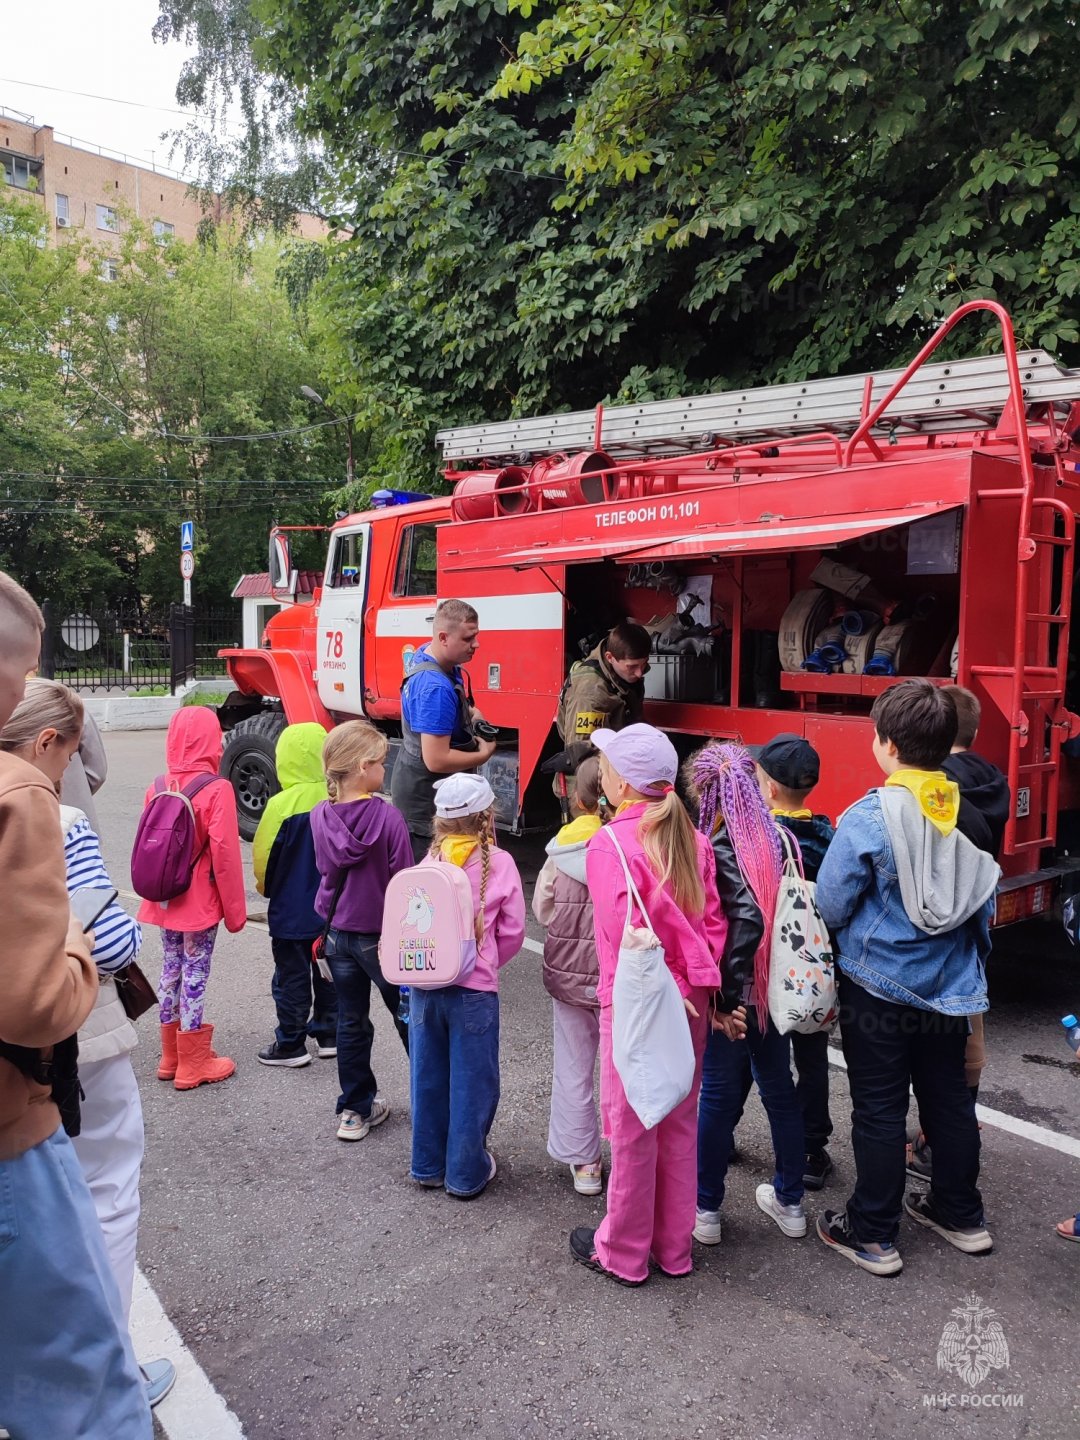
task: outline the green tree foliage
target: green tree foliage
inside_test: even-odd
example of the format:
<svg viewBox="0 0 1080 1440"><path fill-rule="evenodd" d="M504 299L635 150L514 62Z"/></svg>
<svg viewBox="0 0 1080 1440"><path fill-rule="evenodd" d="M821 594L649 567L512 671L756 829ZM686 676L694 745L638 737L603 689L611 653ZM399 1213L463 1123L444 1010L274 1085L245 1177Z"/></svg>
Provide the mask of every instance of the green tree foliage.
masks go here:
<svg viewBox="0 0 1080 1440"><path fill-rule="evenodd" d="M270 523L302 523L332 518L334 492L344 481L344 435L299 389L323 383L302 315L278 282L279 248L271 243L251 247L222 235L217 246L158 243L145 225L124 216L121 251L114 261L85 243L45 250L40 208L5 202L0 210L0 544L0 564L41 596L65 604L162 602L179 597L178 524L187 517L197 522L197 595L208 603L227 603L240 572L265 569L266 539ZM268 441L218 438L300 430Z"/></svg>
<svg viewBox="0 0 1080 1440"><path fill-rule="evenodd" d="M1072 361L1080 343L1080 100L1070 66L1076 18L1056 0L755 0L564 0L380 1L361 9L330 0L159 0L164 14L199 45L203 76L247 64L279 100L278 122L322 146L328 201L354 230L318 288L317 321L338 397L350 396L378 438L372 468L405 483L430 461L435 426L617 398L634 399L877 367L910 356L935 321L973 296L996 297L1012 311L1022 344L1046 346ZM999 343L990 326L972 326L955 341L962 352Z"/></svg>

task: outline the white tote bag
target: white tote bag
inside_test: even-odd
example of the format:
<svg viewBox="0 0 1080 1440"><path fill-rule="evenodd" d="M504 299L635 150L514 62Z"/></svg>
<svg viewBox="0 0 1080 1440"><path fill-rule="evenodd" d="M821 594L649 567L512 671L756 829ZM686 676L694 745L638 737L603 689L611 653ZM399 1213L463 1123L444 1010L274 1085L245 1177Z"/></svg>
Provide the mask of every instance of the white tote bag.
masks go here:
<svg viewBox="0 0 1080 1440"><path fill-rule="evenodd" d="M645 1129L653 1128L691 1093L695 1070L695 1058L687 1011L674 978L665 962L664 950L654 931L629 869L624 852L612 830L603 832L611 839L622 863L628 889L628 908L613 986L612 1011L613 1062L629 1102ZM644 922L641 928L632 924L635 905Z"/></svg>
<svg viewBox="0 0 1080 1440"><path fill-rule="evenodd" d="M775 907L769 970L768 1003L772 1023L780 1033L814 1034L830 1028L837 1016L836 970L829 934L816 905L816 884L805 879L797 843L785 828L779 827L785 858Z"/></svg>

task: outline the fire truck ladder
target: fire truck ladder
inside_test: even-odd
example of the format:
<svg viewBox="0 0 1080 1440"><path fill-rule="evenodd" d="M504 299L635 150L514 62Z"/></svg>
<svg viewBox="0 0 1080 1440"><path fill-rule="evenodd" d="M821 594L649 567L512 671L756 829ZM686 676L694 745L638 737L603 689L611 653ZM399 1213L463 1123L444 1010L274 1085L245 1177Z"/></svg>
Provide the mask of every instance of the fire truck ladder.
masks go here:
<svg viewBox="0 0 1080 1440"><path fill-rule="evenodd" d="M1070 617L1076 518L1070 506L1057 498L1038 497L1035 492L1035 476L1027 425L1028 393L1008 311L994 302L979 300L962 305L943 323L878 404L863 419L844 449L844 465L850 465L861 442L874 447L870 433L909 381L958 322L980 309L995 315L1001 328L1007 388L999 429L1015 435L1021 483L1018 487L982 491L982 499L1019 501L1017 571L1012 660L1009 665L963 665L960 682L978 675L990 694L1004 690L1010 737L1007 777L1013 802L1005 830L1004 847L1007 854L1043 848L1056 840L1061 745L1070 727L1063 704L1068 660L1066 639ZM1054 612L1034 611L1029 603L1031 564L1041 546L1059 548L1062 554L1060 602ZM1041 774L1048 778L1042 808L1046 819L1034 835L1017 840L1018 797L1026 782ZM1050 719L1048 743L1037 725L1033 735L1029 715L1037 718L1040 710ZM1054 654L1054 664L1029 664L1029 652L1041 653ZM1029 745L1039 747L1035 759L1024 758ZM1080 375L1066 370L1067 383L1074 386ZM1045 644L1031 639L1041 630L1046 636ZM1058 630L1057 645L1049 644L1049 635ZM1049 516L1049 529L1039 526ZM1055 517L1060 520L1060 534L1055 527Z"/></svg>
<svg viewBox="0 0 1080 1440"><path fill-rule="evenodd" d="M446 467L463 470L481 463L523 463L552 453L599 449L616 459L673 456L739 443L752 444L822 432L845 438L857 434L879 459L877 440L895 432L930 433L994 428L1013 396L1011 362L1018 362L1017 391L1024 407L1048 405L1063 416L1080 396L1080 370L1064 370L1042 349L1017 353L1004 353L907 368L634 405L529 418L445 430L436 435ZM968 307L961 307L947 323L948 328Z"/></svg>

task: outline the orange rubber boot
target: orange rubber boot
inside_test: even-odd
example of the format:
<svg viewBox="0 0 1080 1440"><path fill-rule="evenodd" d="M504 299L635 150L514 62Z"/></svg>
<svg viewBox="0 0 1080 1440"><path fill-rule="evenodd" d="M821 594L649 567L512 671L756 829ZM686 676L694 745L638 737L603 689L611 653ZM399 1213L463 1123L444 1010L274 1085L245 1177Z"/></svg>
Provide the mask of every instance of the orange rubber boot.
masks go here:
<svg viewBox="0 0 1080 1440"><path fill-rule="evenodd" d="M212 1050L212 1027L205 1025L196 1030L177 1032L178 1065L174 1081L175 1089L188 1090L205 1083L213 1083L227 1079L235 1073L235 1062L225 1057L218 1057Z"/></svg>
<svg viewBox="0 0 1080 1440"><path fill-rule="evenodd" d="M161 1044L162 1053L157 1073L157 1077L161 1080L173 1080L177 1070L177 1033L179 1029L179 1021L174 1021L160 1026Z"/></svg>

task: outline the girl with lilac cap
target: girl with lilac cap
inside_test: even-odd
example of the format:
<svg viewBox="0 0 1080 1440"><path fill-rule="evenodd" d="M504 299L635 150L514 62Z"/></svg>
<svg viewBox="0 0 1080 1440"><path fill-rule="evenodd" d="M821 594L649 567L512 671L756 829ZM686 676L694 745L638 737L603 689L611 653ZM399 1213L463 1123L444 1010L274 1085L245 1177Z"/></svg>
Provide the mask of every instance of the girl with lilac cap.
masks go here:
<svg viewBox="0 0 1080 1440"><path fill-rule="evenodd" d="M717 893L712 847L696 830L674 789L679 759L669 738L651 726L635 723L618 732L600 728L591 738L600 752L601 785L615 816L587 845L585 874L594 905L599 981L602 1126L612 1150L606 1216L597 1230L579 1226L569 1237L572 1258L625 1284L640 1285L648 1278L650 1258L664 1274L674 1277L690 1274L696 1191L697 1102L711 993L720 985L717 958L723 950L726 928ZM687 1098L654 1127L646 1130L630 1105L612 1060L612 992L622 936L631 906L633 924L645 923L630 895L620 849L684 1002L697 1061L693 1088Z"/></svg>

